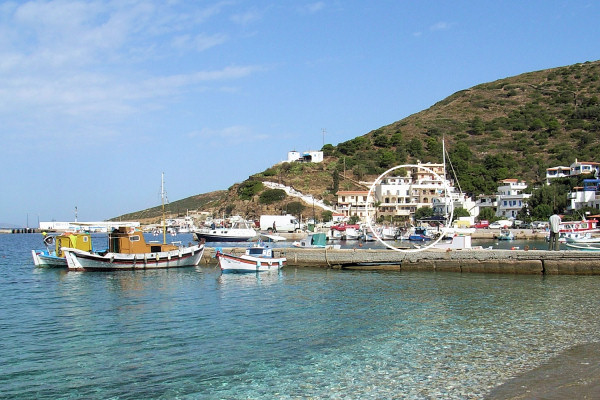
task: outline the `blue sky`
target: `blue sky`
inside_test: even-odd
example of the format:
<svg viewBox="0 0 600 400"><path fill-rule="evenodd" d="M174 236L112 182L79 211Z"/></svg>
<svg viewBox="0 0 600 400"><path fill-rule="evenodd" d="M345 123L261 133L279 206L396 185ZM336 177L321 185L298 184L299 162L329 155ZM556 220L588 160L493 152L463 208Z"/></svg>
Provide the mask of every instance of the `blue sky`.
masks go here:
<svg viewBox="0 0 600 400"><path fill-rule="evenodd" d="M336 1L229 0L219 1L39 1L0 2L0 159L1 167L0 225L36 226L37 221L72 220L77 206L79 221L102 220L160 204L160 178L163 171L169 201L228 187L287 158L287 151L321 149L323 142L337 144L409 116L464 88L522 73L600 59L600 1L582 1Z"/></svg>

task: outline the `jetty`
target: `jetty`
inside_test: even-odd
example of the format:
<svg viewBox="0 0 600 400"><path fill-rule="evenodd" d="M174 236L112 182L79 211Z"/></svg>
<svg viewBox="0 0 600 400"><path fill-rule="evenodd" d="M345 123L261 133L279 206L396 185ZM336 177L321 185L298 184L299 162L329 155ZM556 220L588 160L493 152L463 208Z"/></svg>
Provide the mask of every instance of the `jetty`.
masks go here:
<svg viewBox="0 0 600 400"><path fill-rule="evenodd" d="M426 250L418 252L403 252L386 249L331 249L273 248L274 257L287 257L287 267L314 267L353 270L406 271L431 271L442 272L518 274L573 275L600 275L600 252L565 250L556 251L538 250L510 250L488 249L456 250ZM214 248L205 248L203 263L216 263ZM246 248L229 248L228 252L235 254L243 254Z"/></svg>

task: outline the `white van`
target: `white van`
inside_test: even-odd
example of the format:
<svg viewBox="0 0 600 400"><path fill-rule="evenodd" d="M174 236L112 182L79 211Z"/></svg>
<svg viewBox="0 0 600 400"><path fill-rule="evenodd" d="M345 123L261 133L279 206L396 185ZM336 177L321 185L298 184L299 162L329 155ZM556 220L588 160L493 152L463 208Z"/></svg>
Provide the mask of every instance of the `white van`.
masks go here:
<svg viewBox="0 0 600 400"><path fill-rule="evenodd" d="M490 224L488 228L491 229L496 229L511 228L513 224L514 223L510 220L499 220Z"/></svg>
<svg viewBox="0 0 600 400"><path fill-rule="evenodd" d="M303 224L300 224L298 220L294 216L290 215L262 215L260 218L260 228L262 231L289 232L294 232L304 230Z"/></svg>

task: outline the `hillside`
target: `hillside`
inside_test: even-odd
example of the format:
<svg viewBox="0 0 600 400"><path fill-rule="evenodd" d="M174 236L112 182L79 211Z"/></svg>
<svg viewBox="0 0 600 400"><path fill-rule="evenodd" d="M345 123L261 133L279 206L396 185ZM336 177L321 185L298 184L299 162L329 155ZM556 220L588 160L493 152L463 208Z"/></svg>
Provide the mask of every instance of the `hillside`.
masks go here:
<svg viewBox="0 0 600 400"><path fill-rule="evenodd" d="M220 201L201 201L203 195L185 199L189 209L201 209L219 214L237 214L253 217L265 213L295 210L297 199L285 198L259 183L266 180L283 183L331 202L335 201L336 191L362 188L357 182L373 179L390 167L418 162L442 162L442 138L463 190L474 195L495 192L499 180L507 178L521 178L532 184L539 184L545 177L546 168L559 165L567 166L576 160L598 161L600 150L600 61L596 61L528 73L483 84L455 93L427 109L396 122L334 146L329 144L324 146L325 162L317 164L280 164L251 176L245 182L234 184L225 192L219 192ZM312 214L312 210L305 210L304 214Z"/></svg>

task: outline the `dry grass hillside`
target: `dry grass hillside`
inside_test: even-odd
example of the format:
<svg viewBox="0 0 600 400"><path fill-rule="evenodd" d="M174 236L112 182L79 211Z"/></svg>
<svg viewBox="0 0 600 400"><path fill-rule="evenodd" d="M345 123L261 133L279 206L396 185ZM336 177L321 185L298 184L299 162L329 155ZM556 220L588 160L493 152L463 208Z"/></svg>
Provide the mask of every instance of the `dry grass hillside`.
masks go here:
<svg viewBox="0 0 600 400"><path fill-rule="evenodd" d="M324 146L325 162L316 164L282 163L250 176L246 181L234 184L228 190L191 197L171 204L171 209L182 211L195 209L208 211L216 215L237 214L253 218L262 214L298 211L297 198L281 198L281 194L267 188L259 183L265 181L279 182L333 203L337 190L362 189L358 182L373 179L386 170L396 165L422 162L442 162L442 139L463 190L474 195L494 192L500 179L520 178L535 186L544 179L546 167L569 164L576 160L600 161L600 62L596 61L528 73L483 84L455 93L425 110L342 143ZM143 219L154 217L159 210L149 209L119 218ZM312 216L312 207L308 206L299 212Z"/></svg>

